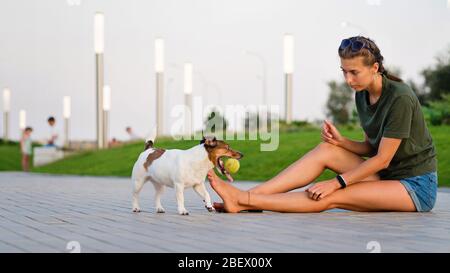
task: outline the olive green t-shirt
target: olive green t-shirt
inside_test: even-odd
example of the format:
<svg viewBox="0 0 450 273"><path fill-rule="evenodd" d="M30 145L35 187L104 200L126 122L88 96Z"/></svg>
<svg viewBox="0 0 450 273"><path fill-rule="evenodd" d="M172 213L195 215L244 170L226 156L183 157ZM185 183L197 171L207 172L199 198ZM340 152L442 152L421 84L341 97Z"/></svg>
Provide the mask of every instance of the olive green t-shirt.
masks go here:
<svg viewBox="0 0 450 273"><path fill-rule="evenodd" d="M420 175L437 170L437 162L435 149L431 135L428 129L417 97L410 87L404 83L391 80L384 76L382 77L382 92L376 104L370 105L369 98L369 94L367 90L356 92L355 97L356 105L361 125L367 136L371 146L377 151L382 137L402 139L401 143L399 147L387 168L382 170L378 173L383 180L391 179L396 180Z"/></svg>

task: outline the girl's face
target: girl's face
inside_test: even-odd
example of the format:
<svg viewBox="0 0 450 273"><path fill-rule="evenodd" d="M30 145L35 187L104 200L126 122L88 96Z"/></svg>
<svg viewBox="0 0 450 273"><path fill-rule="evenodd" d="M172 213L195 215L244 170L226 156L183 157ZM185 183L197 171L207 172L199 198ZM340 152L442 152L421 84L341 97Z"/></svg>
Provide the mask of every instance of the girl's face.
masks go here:
<svg viewBox="0 0 450 273"><path fill-rule="evenodd" d="M359 56L354 58L349 59L345 59L341 58L341 69L343 73L345 79L348 85L353 89L358 92L366 89L372 83L374 79L374 75L378 72L378 63L376 63L371 66L366 66L363 61L365 57Z"/></svg>

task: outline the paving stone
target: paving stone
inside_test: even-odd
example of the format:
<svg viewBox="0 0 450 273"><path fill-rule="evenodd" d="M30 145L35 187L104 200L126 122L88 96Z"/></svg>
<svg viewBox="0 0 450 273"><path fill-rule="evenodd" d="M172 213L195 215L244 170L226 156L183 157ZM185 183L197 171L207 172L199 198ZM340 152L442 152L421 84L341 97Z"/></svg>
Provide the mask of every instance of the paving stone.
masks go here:
<svg viewBox="0 0 450 273"><path fill-rule="evenodd" d="M0 172L0 252L70 252L66 245L72 241L79 242L82 252L284 252L370 252L369 242L379 242L382 252L450 252L450 190L439 189L435 210L429 213L361 213L336 209L316 214L286 214L273 212L229 214L211 213L204 209L202 199L191 189L185 191L185 204L190 213L189 217L177 215L174 189L167 189L161 201L166 209L166 214L157 214L154 209L152 185L146 185L141 194L142 214L131 213L131 182L128 178L34 174L17 172ZM233 184L240 188L247 189L258 183L238 181ZM220 200L207 183L207 188L214 201Z"/></svg>

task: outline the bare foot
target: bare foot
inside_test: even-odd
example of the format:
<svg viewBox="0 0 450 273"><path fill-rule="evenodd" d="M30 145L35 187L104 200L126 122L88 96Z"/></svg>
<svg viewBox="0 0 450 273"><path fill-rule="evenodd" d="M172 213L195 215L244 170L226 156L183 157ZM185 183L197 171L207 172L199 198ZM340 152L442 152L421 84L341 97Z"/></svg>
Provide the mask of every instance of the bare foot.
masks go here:
<svg viewBox="0 0 450 273"><path fill-rule="evenodd" d="M214 201L213 206L217 212L226 212L223 203L215 202ZM215 174L214 170L213 169L208 172L208 179L211 183L212 180L223 180Z"/></svg>
<svg viewBox="0 0 450 273"><path fill-rule="evenodd" d="M230 213L236 213L243 210L249 209L250 207L245 205L248 199L248 193L240 190L229 184L225 182L221 179L215 174L214 170L210 170L207 177L212 187L218 194L222 199L224 201L223 206L224 210Z"/></svg>

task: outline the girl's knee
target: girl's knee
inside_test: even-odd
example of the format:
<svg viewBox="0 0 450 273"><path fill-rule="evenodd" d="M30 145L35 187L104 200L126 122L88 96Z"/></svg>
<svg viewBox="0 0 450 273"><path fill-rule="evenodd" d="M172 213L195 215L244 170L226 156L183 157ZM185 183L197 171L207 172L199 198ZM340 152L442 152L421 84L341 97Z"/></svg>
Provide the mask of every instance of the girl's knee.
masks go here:
<svg viewBox="0 0 450 273"><path fill-rule="evenodd" d="M316 147L317 149L322 150L327 152L331 152L343 149L343 148L340 147L326 142L320 142Z"/></svg>
<svg viewBox="0 0 450 273"><path fill-rule="evenodd" d="M320 143L315 147L319 149L324 149L329 150L327 149L332 149L334 145L326 142L322 142Z"/></svg>

